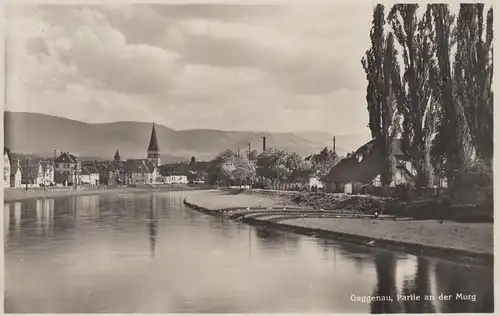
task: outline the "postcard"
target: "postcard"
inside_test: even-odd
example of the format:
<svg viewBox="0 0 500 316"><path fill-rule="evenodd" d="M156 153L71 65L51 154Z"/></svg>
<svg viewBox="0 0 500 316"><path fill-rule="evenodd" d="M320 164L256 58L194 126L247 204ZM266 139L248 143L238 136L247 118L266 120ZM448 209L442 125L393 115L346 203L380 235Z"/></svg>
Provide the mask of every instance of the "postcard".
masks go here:
<svg viewBox="0 0 500 316"><path fill-rule="evenodd" d="M56 314L147 313L374 313L494 313L493 241L493 8L489 3L449 4L374 3L366 1L269 2L248 3L222 2L91 4L10 3L5 9L5 83L3 185L4 313Z"/></svg>

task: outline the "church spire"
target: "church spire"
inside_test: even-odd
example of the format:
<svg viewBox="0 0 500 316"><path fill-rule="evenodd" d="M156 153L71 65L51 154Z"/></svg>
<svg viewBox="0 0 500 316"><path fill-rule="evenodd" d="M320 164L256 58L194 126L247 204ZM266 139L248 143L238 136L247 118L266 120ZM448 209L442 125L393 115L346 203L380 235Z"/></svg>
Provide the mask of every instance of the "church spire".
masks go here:
<svg viewBox="0 0 500 316"><path fill-rule="evenodd" d="M148 149L148 151L159 151L157 138L155 129L155 125L153 122L153 124L150 141Z"/></svg>
<svg viewBox="0 0 500 316"><path fill-rule="evenodd" d="M155 126L154 121L153 124L150 141L147 151L147 157L148 161L152 162L157 168L160 164L160 153L158 143Z"/></svg>

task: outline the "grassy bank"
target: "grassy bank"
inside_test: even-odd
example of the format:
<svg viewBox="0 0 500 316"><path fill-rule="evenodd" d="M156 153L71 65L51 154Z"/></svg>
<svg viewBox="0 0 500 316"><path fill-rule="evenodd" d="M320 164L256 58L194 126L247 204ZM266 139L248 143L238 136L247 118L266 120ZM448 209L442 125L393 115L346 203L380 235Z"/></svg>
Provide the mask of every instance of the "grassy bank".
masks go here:
<svg viewBox="0 0 500 316"><path fill-rule="evenodd" d="M493 259L493 223L468 223L452 221L428 220L395 217L388 215L375 219L366 211L344 209L324 210L294 203L294 193L284 192L245 192L238 194L233 194L226 192L207 192L189 196L184 203L196 209L210 214L226 216L232 219L256 225L291 231L303 234L321 237L339 239L361 243L365 243L369 246L389 247L411 253L434 255L472 262L486 263L491 264Z"/></svg>
<svg viewBox="0 0 500 316"><path fill-rule="evenodd" d="M186 186L184 187L159 187L155 188L147 187L135 187L137 188L129 187L99 188L89 188L76 190L65 188L55 188L46 190L34 189L27 191L25 189L17 188L8 188L4 189L4 202L14 202L32 199L45 198L53 198L67 196L80 196L102 194L125 193L135 193L157 191L173 191L196 190L201 189L197 187L190 187Z"/></svg>
<svg viewBox="0 0 500 316"><path fill-rule="evenodd" d="M273 197L281 199L287 203L316 209L333 210L350 210L355 212L371 214L375 212L393 215L403 217L410 217L423 220L427 219L446 220L466 222L493 222L493 204L475 205L462 205L452 204L446 196L432 197L408 201L404 201L394 198L370 196L371 195L354 195L325 193L260 190L245 191L248 194L265 197Z"/></svg>

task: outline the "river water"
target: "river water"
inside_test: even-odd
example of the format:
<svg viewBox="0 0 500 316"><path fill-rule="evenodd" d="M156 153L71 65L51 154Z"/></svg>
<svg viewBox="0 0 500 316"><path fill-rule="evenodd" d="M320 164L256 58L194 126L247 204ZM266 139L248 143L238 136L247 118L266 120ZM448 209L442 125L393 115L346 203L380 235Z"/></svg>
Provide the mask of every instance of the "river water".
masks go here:
<svg viewBox="0 0 500 316"><path fill-rule="evenodd" d="M442 260L419 257L362 246L326 241L310 237L252 227L196 212L183 205L184 197L197 192L155 192L151 193L79 196L8 203L4 205L5 273L5 313L168 313L195 312L199 313L334 312L396 312L405 313L428 312L491 312L493 308L493 268L469 266ZM433 295L436 300L398 300L396 295ZM374 295L391 296L394 302L369 302L360 300ZM456 300L456 293L476 295L467 299ZM441 294L453 296L451 300L438 299Z"/></svg>

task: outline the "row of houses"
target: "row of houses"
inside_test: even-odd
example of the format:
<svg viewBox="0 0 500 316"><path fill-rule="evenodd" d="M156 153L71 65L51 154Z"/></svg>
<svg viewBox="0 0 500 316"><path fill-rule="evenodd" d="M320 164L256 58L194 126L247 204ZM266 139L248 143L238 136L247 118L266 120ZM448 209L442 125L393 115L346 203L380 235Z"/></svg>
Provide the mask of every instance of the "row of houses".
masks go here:
<svg viewBox="0 0 500 316"><path fill-rule="evenodd" d="M27 158L23 161L20 159L12 157L8 149L4 147L4 187L9 188L32 187L69 186L76 184L80 184L99 185L99 172L93 166L87 165L82 165L74 155L66 152L61 152L59 156L52 160L35 160Z"/></svg>
<svg viewBox="0 0 500 316"><path fill-rule="evenodd" d="M29 159L21 161L12 157L8 149L4 148L4 186L16 188L21 187L62 186L85 185L89 186L106 185L127 185L150 184L187 184L191 175L190 171L179 167L183 164L160 165L160 154L155 126L153 123L150 141L147 150L147 157L143 159L129 159L122 161L117 149L113 160L101 162L95 161L81 161L74 155L68 152L61 152L50 161Z"/></svg>
<svg viewBox="0 0 500 316"><path fill-rule="evenodd" d="M168 164L156 167L152 162L145 159L129 159L123 162L115 154L115 160L102 162L94 161L86 161L80 162L76 156L67 152L63 152L52 161L27 159L23 161L11 157L9 151L4 149L4 187L10 188L31 187L70 186L77 185L84 186L111 185L166 184L187 184L192 179L192 171L184 168L184 164Z"/></svg>
<svg viewBox="0 0 500 316"><path fill-rule="evenodd" d="M187 184L191 179L191 170L182 168L183 164L167 164L158 166L153 162L146 159L130 159L122 161L117 150L113 161L97 162L95 164L96 168L100 171L100 178L102 184L111 186L118 185L160 184Z"/></svg>

